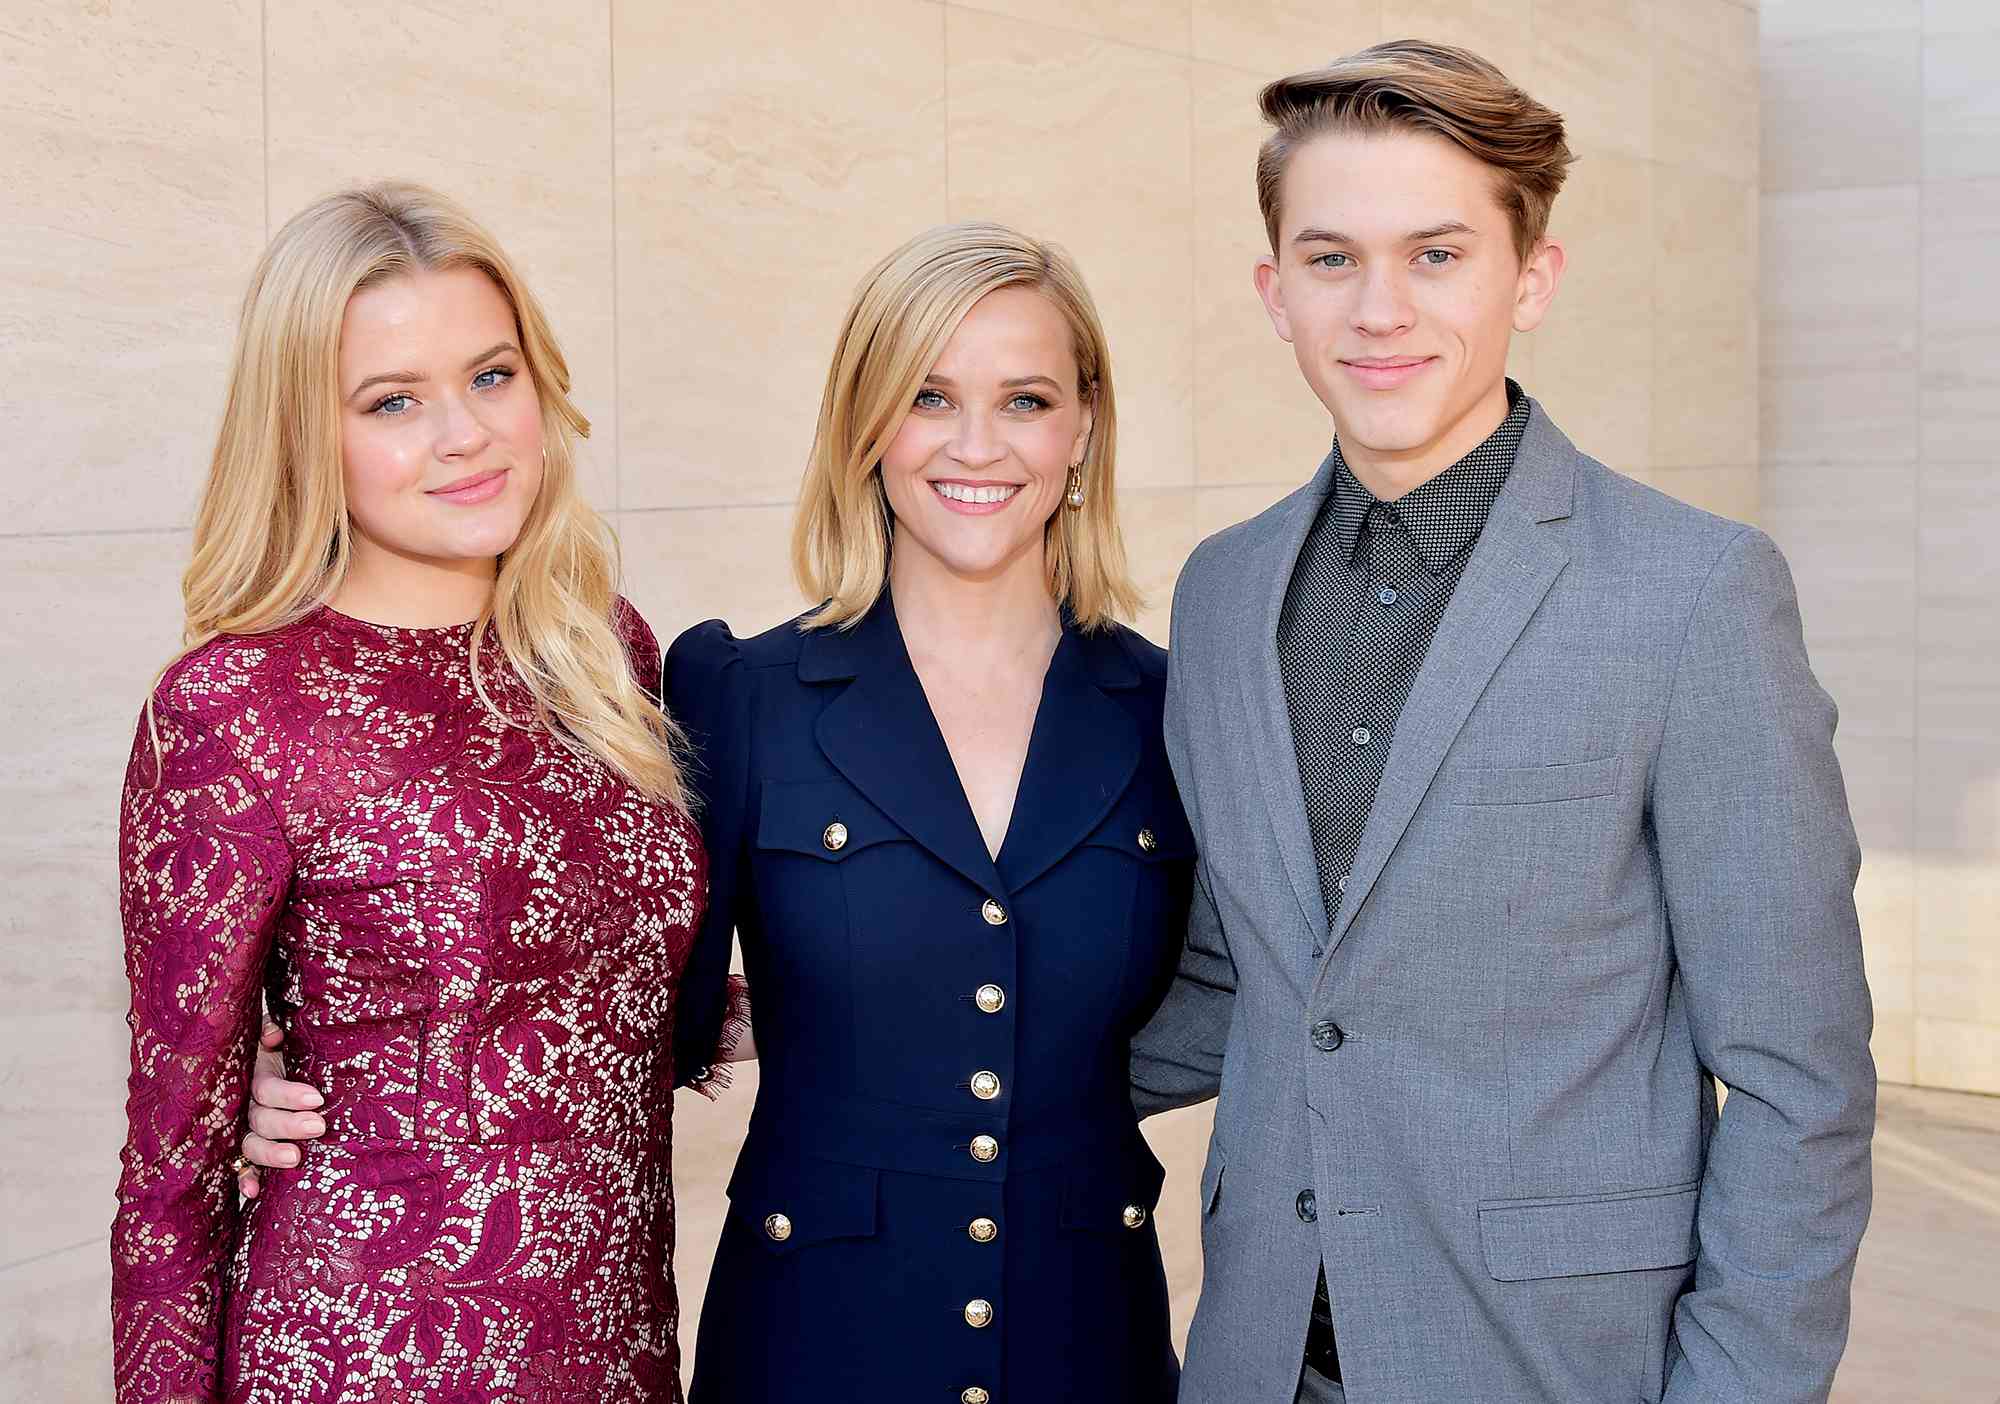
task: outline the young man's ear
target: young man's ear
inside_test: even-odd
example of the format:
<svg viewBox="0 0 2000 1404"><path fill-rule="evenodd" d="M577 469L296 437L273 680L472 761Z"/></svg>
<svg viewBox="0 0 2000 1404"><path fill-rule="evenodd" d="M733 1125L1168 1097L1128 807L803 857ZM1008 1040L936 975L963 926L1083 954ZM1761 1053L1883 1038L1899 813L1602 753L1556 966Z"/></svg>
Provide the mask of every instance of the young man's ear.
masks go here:
<svg viewBox="0 0 2000 1404"><path fill-rule="evenodd" d="M1258 258L1253 273L1254 284L1277 334L1289 344L1293 341L1284 304L1277 262L1274 256L1264 255Z"/></svg>
<svg viewBox="0 0 2000 1404"><path fill-rule="evenodd" d="M1560 242L1544 238L1521 268L1513 317L1513 329L1520 333L1532 332L1540 325L1556 295L1566 263L1566 254Z"/></svg>

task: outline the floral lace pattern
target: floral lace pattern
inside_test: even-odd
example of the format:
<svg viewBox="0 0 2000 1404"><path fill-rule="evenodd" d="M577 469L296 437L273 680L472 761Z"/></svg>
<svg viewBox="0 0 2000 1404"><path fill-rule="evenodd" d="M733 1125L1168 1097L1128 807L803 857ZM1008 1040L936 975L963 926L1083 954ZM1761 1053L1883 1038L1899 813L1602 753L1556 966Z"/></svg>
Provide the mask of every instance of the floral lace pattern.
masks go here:
<svg viewBox="0 0 2000 1404"><path fill-rule="evenodd" d="M121 901L133 1002L129 1125L112 1240L115 1377L119 1402L679 1401L670 1138L674 995L705 900L706 860L687 816L645 798L587 753L533 722L529 696L492 644L480 652L490 710L472 687L469 629L392 630L321 609L274 634L216 639L170 669L136 738L121 809ZM254 1052L260 992L286 1026L290 1072L324 1092L327 1134L240 1209L230 1168ZM620 606L639 682L657 692L659 651L643 620Z"/></svg>

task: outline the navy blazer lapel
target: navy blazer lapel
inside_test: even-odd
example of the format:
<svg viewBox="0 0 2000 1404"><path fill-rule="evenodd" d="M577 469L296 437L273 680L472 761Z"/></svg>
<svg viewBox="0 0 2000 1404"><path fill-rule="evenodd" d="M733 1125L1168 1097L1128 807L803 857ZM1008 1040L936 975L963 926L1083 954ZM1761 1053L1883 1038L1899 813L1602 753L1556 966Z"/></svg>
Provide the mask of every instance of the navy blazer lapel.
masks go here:
<svg viewBox="0 0 2000 1404"><path fill-rule="evenodd" d="M1544 525L1570 516L1577 452L1536 403L1507 484L1492 509L1399 716L1391 749L1357 852L1347 890L1319 971L1323 981L1334 951L1351 926L1429 788L1449 748L1493 676L1541 604L1570 557L1562 534Z"/></svg>
<svg viewBox="0 0 2000 1404"><path fill-rule="evenodd" d="M1256 543L1243 575L1245 598L1239 678L1252 731L1252 744L1281 857L1303 917L1316 942L1328 925L1278 652L1278 636L1284 604L1297 559L1332 482L1334 459L1330 451L1310 483L1287 499L1269 521L1263 539Z"/></svg>
<svg viewBox="0 0 2000 1404"><path fill-rule="evenodd" d="M963 787L900 634L888 590L852 630L817 629L807 635L797 667L805 682L853 681L821 711L815 727L815 739L831 764L909 836L985 892L996 894L1005 890L965 797Z"/></svg>
<svg viewBox="0 0 2000 1404"><path fill-rule="evenodd" d="M1019 891L1058 862L1095 829L1132 780L1142 749L1134 716L1105 691L1137 686L1139 670L1113 634L1084 635L1065 617L1064 634L1049 667L1010 824L997 865L1009 892Z"/></svg>

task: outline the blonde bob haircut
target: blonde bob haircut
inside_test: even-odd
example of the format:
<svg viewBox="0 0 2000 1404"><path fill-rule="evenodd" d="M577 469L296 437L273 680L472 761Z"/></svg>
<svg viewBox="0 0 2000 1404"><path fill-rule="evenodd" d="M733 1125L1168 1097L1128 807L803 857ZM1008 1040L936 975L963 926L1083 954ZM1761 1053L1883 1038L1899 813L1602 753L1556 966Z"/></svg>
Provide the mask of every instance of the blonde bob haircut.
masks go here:
<svg viewBox="0 0 2000 1404"><path fill-rule="evenodd" d="M607 526L582 497L577 480L576 445L590 427L569 397L570 373L543 310L495 239L455 202L419 184L382 183L326 196L289 220L262 255L243 303L225 409L194 528L192 561L183 578L186 652L219 635L255 635L283 628L336 594L350 563L352 539L343 482L338 352L345 309L357 290L416 273L476 267L491 279L515 313L524 363L539 399L545 463L542 484L517 541L501 556L494 593L471 632L470 665L478 696L497 713L482 678L480 655L489 634L532 694L541 724L587 751L650 797L680 805L679 731L637 681L615 620L616 551Z"/></svg>
<svg viewBox="0 0 2000 1404"><path fill-rule="evenodd" d="M1074 263L1063 250L998 224L971 222L934 227L889 254L862 279L840 330L823 397L794 527L792 557L795 576L808 599L828 601L801 626L851 628L872 607L886 586L894 521L879 471L884 452L900 429L924 380L969 309L992 291L1029 286L1043 293L1069 324L1078 372L1077 392L1093 411L1092 427L1079 471L1085 495L1081 509L1060 504L1044 529L1044 557L1050 594L1088 632L1136 614L1141 598L1131 578L1116 509L1115 478L1116 416L1108 346L1094 303Z"/></svg>

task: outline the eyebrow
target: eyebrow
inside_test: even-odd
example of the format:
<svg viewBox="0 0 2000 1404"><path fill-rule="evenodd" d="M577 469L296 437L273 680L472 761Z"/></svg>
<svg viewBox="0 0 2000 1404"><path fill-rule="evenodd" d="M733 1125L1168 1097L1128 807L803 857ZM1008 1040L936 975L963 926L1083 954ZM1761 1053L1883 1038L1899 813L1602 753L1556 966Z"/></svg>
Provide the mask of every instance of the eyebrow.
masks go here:
<svg viewBox="0 0 2000 1404"><path fill-rule="evenodd" d="M1477 235L1477 230L1458 220L1448 220L1435 225L1406 234L1402 241L1406 243L1416 243L1452 235ZM1300 231L1293 240L1294 244L1326 242L1354 245L1362 242L1345 233L1309 227Z"/></svg>
<svg viewBox="0 0 2000 1404"><path fill-rule="evenodd" d="M1060 385L1050 377L1039 374L1008 378L1000 383L1003 388L1016 388L1031 385L1044 385L1055 391L1060 392ZM954 388L956 383L951 377L931 372L925 378L926 382Z"/></svg>
<svg viewBox="0 0 2000 1404"><path fill-rule="evenodd" d="M352 400L366 390L379 384L420 382L427 377L421 372L401 370L375 374L364 379L356 385L347 398ZM464 362L463 370L470 370L475 366L509 352L518 353L518 347L510 341L501 341Z"/></svg>

